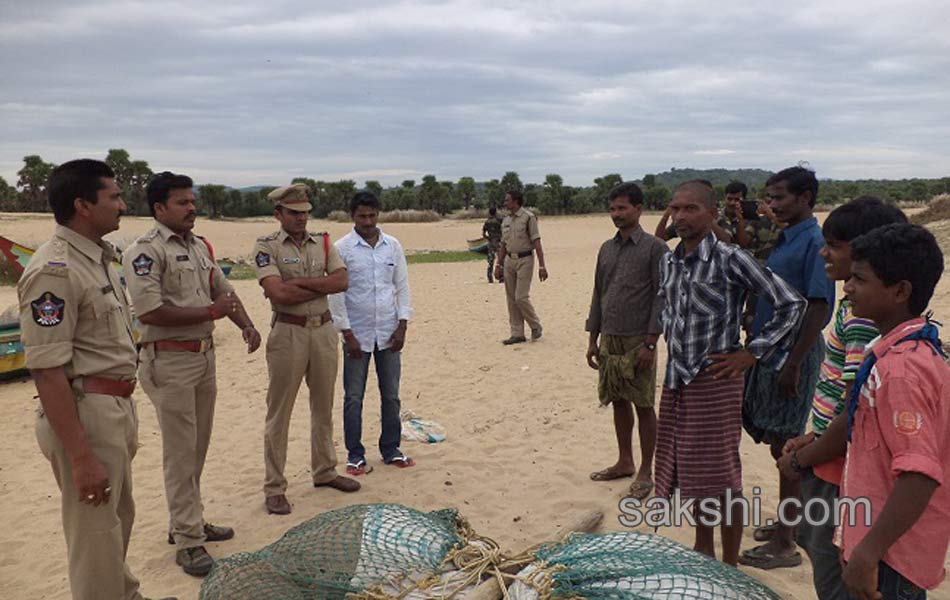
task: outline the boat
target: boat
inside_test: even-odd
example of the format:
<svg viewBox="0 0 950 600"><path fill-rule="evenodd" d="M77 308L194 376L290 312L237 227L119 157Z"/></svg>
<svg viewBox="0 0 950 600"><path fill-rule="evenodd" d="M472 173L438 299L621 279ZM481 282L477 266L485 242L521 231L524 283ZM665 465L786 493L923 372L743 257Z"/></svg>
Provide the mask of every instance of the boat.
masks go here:
<svg viewBox="0 0 950 600"><path fill-rule="evenodd" d="M26 374L25 364L25 354L24 347L20 338L20 327L18 322L0 324L0 379L6 379L18 377Z"/></svg>
<svg viewBox="0 0 950 600"><path fill-rule="evenodd" d="M467 240L468 247L468 251L478 253L487 254L488 246L488 240L484 236L477 239Z"/></svg>
<svg viewBox="0 0 950 600"><path fill-rule="evenodd" d="M10 263L13 267L18 276L22 273L34 252L34 249L21 245L5 237L0 236L0 252L9 264Z"/></svg>
<svg viewBox="0 0 950 600"><path fill-rule="evenodd" d="M0 236L0 254L12 265L17 276L21 275L33 254L35 250L26 246L17 243L3 236ZM235 263L228 260L218 260L217 263L226 277L229 276L232 269ZM118 272L123 283L125 283L122 264L117 260L113 263Z"/></svg>

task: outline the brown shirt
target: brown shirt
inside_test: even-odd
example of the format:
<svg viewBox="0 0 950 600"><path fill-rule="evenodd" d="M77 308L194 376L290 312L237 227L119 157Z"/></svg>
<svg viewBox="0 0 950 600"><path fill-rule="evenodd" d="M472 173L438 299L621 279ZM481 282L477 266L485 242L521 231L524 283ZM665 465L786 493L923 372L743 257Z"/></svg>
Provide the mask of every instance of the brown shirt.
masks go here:
<svg viewBox="0 0 950 600"><path fill-rule="evenodd" d="M521 207L517 212L504 218L502 225L502 243L505 247L507 255L517 254L533 250L535 240L540 239L537 217L527 209Z"/></svg>
<svg viewBox="0 0 950 600"><path fill-rule="evenodd" d="M57 226L53 237L36 251L18 283L18 292L22 338L25 348L25 362L28 369L64 367L68 379L94 375L115 379L131 380L136 377L137 355L132 333L131 314L128 301L113 262L115 250L107 241L98 244L66 227Z"/></svg>
<svg viewBox="0 0 950 600"><path fill-rule="evenodd" d="M282 229L267 236L258 238L253 254L257 269L258 281L271 276L279 276L283 280L321 277L346 267L335 245L330 243L326 233L308 233L299 248L293 239ZM329 309L326 295L322 295L310 301L293 305L288 305L271 302L274 311L311 317L319 316Z"/></svg>
<svg viewBox="0 0 950 600"><path fill-rule="evenodd" d="M586 326L588 332L622 336L629 336L661 333L659 318L663 303L659 295L662 259L668 251L667 245L656 237L648 234L638 227L626 242L618 234L603 243L598 254L591 305Z"/></svg>
<svg viewBox="0 0 950 600"><path fill-rule="evenodd" d="M233 287L213 259L210 251L203 239L189 232L182 237L157 221L156 226L136 241L123 255L125 274L134 309L138 315L144 315L166 304L181 307L208 307L220 294L233 292ZM210 337L214 329L214 322L210 320L199 323L180 326L164 326L140 324L140 342L162 340L201 340Z"/></svg>

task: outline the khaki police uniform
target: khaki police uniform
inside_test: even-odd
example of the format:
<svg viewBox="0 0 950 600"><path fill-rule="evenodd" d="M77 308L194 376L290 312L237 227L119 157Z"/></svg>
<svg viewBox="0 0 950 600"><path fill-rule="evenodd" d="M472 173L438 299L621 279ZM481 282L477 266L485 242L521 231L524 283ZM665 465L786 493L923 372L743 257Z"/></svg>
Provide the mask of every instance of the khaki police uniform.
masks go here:
<svg viewBox="0 0 950 600"><path fill-rule="evenodd" d="M139 378L155 409L162 434L165 490L170 516L170 529L179 550L203 545L205 538L200 482L211 435L216 395L216 377L215 354L212 336L214 322L209 320L197 324L178 326L139 325L141 346ZM157 221L156 226L136 241L124 254L125 277L136 313L143 316L167 303L180 307L209 307L219 295L233 292L233 288L213 259L209 248L202 238L187 232L183 237Z"/></svg>
<svg viewBox="0 0 950 600"><path fill-rule="evenodd" d="M533 330L541 329L541 323L530 300L530 289L534 268L534 242L540 238L536 215L521 206L517 212L504 218L502 225L502 242L506 251L504 267L504 279L511 332L511 337L525 337L524 322Z"/></svg>
<svg viewBox="0 0 950 600"><path fill-rule="evenodd" d="M302 380L306 378L309 391L311 430L311 463L312 479L315 484L328 483L336 478L337 457L333 443L333 410L334 391L339 359L339 335L332 326L326 295L301 304L287 305L271 302L273 312L272 327L266 343L266 354L269 376L265 430L265 497L283 495L288 485L284 473L286 463L289 425L294 404ZM258 239L253 252L259 281L276 275L282 279L322 277L346 266L336 248L330 241L327 233L308 233L301 247L283 229ZM301 197L295 195L294 186L276 189L270 196L275 203L294 210L311 210L303 191Z"/></svg>
<svg viewBox="0 0 950 600"><path fill-rule="evenodd" d="M50 462L62 496L62 519L68 555L70 585L74 599L140 599L139 584L125 561L135 513L132 491L131 464L137 448L138 417L131 394L135 379L136 357L129 305L119 277L113 265L114 248L105 241L100 245L66 227L58 225L52 238L36 251L18 283L20 320L27 369L64 368L76 398L76 410L90 448L107 471L110 490L107 503L98 507L80 502L73 479L71 463L62 444L40 408L37 413L36 433L40 449ZM86 392L87 388L109 393Z"/></svg>

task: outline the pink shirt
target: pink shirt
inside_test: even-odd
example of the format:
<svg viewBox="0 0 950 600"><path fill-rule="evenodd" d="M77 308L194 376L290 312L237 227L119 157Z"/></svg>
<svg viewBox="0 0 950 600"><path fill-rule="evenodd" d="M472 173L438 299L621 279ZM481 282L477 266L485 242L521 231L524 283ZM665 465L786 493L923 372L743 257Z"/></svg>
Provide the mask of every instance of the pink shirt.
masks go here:
<svg viewBox="0 0 950 600"><path fill-rule="evenodd" d="M846 461L841 496L853 499L865 497L870 500L873 524L877 520L901 472L920 473L937 482L938 487L918 521L887 550L882 560L919 587L934 589L945 577L944 564L950 539L950 488L943 483L950 480L950 366L924 342L911 341L894 345L902 338L924 326L923 318L903 323L868 346L868 350L875 353L877 361L866 384L862 387ZM841 547L846 561L868 532L862 507L855 508L856 526L848 524L848 507L844 504L843 515L834 542Z"/></svg>

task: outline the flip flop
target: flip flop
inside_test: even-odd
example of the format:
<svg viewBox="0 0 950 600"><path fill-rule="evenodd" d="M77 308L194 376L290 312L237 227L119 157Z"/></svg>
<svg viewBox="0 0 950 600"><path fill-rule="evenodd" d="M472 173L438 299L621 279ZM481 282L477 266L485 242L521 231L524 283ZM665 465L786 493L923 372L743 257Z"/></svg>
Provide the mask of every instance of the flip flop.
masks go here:
<svg viewBox="0 0 950 600"><path fill-rule="evenodd" d="M777 528L777 525L772 524L756 528L753 533L753 540L760 542L767 542L771 540Z"/></svg>
<svg viewBox="0 0 950 600"><path fill-rule="evenodd" d="M600 471L594 472L590 474L590 479L594 481L611 481L624 478L633 477L635 473L619 473L611 467L609 467Z"/></svg>
<svg viewBox="0 0 950 600"><path fill-rule="evenodd" d="M651 481L634 481L631 485L627 493L627 496L642 500L646 499L652 492L654 488L654 483Z"/></svg>
<svg viewBox="0 0 950 600"><path fill-rule="evenodd" d="M743 565L765 570L769 570L777 568L787 568L796 567L802 564L803 560L800 552L796 551L793 554L785 556L780 556L764 550L765 545L761 545L745 551L738 558L738 562Z"/></svg>
<svg viewBox="0 0 950 600"><path fill-rule="evenodd" d="M373 467L367 464L366 461L362 459L356 462L347 462L346 469L347 474L354 476L358 476L367 474L373 471Z"/></svg>
<svg viewBox="0 0 950 600"><path fill-rule="evenodd" d="M394 457L390 460L388 464L392 465L398 468L407 468L415 466L415 461L409 457L402 455Z"/></svg>

